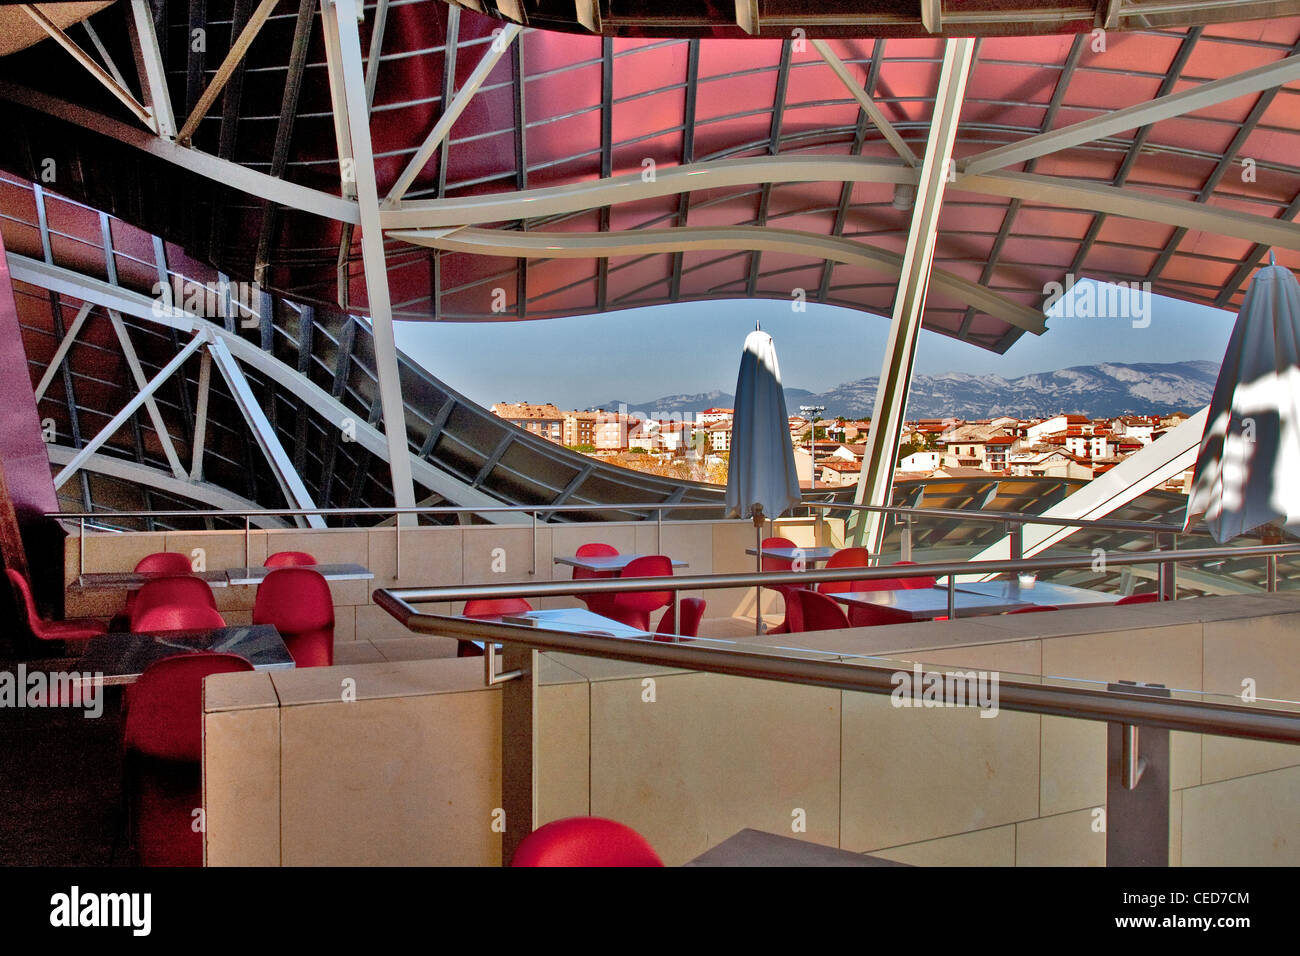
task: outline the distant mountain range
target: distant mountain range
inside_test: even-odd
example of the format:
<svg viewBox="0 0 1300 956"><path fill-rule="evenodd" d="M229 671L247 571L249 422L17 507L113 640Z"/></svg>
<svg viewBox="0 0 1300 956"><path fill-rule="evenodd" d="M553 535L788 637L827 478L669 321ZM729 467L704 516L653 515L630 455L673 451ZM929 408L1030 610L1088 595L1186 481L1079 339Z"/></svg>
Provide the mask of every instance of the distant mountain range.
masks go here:
<svg viewBox="0 0 1300 956"><path fill-rule="evenodd" d="M1044 417L1063 412L1083 414L1094 418L1130 414L1167 414L1175 411L1192 412L1209 403L1220 367L1210 360L1160 364L1105 363L1030 374L1013 379L959 372L913 376L907 411L908 419L952 416L967 419L1013 415L1019 417ZM878 381L876 376L839 385L821 394L787 386L785 393L789 414L798 414L800 405L824 405L823 417L870 417ZM731 407L735 396L717 390L691 395L679 394L639 403L613 401L597 407L614 410L624 403L629 410L664 416L693 414L711 407Z"/></svg>

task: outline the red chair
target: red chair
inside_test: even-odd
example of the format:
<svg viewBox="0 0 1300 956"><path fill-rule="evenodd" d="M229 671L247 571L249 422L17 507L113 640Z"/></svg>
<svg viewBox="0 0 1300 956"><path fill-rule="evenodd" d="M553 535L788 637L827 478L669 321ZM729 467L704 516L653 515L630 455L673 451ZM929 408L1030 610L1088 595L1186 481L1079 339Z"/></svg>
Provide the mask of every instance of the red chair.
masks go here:
<svg viewBox="0 0 1300 956"><path fill-rule="evenodd" d="M936 585L936 580L934 576L918 576L901 578L902 586L905 589L918 589L931 588ZM893 564L896 566L915 566L917 562L901 560Z"/></svg>
<svg viewBox="0 0 1300 956"><path fill-rule="evenodd" d="M1009 614L1017 614L1032 613L1052 611L1057 611L1061 608L1051 605L1027 605L1027 606L1016 608L1007 612Z"/></svg>
<svg viewBox="0 0 1300 956"><path fill-rule="evenodd" d="M510 614L517 614L534 610L531 604L523 598L502 598L500 599L473 599L466 602L461 615L468 617L498 617Z"/></svg>
<svg viewBox="0 0 1300 956"><path fill-rule="evenodd" d="M609 617L613 606L614 594L610 593L579 595L579 599L593 612ZM576 557L586 557L619 556L619 551L612 546L604 543L595 542L582 545L576 549ZM620 576L618 571L597 571L574 567L572 576L573 580L607 579Z"/></svg>
<svg viewBox="0 0 1300 956"><path fill-rule="evenodd" d="M254 668L245 658L229 654L198 652L175 655L150 665L136 683L127 687L124 698L125 719L124 740L129 833L143 866L202 865L202 832L195 825L195 812L201 805L202 682L209 674L248 671Z"/></svg>
<svg viewBox="0 0 1300 956"><path fill-rule="evenodd" d="M185 606L206 607L216 611L216 602L211 588L203 579L190 575L179 575L159 578L146 582L137 593L129 621L130 630L140 631L139 619L144 612L156 607L175 606Z"/></svg>
<svg viewBox="0 0 1300 956"><path fill-rule="evenodd" d="M574 817L560 820L544 825L525 837L516 850L511 865L515 867L663 867L663 862L646 840L629 827L611 820L595 817Z"/></svg>
<svg viewBox="0 0 1300 956"><path fill-rule="evenodd" d="M182 575L191 573L192 567L190 558L181 552L157 552L146 556L135 565L134 571L138 573L148 573L172 575Z"/></svg>
<svg viewBox="0 0 1300 956"><path fill-rule="evenodd" d="M670 640L674 635L686 638L693 638L697 636L699 627L706 605L705 599L692 597L680 600L678 610L679 622L676 630L673 629L671 609L664 613L655 632L656 640Z"/></svg>
<svg viewBox="0 0 1300 956"><path fill-rule="evenodd" d="M40 616L28 581L22 574L11 568L7 568L6 573L15 595L24 608L31 633L37 640L62 640L75 641L86 640L105 633L107 629L103 623L92 619L78 618L62 620L45 619Z"/></svg>
<svg viewBox="0 0 1300 956"><path fill-rule="evenodd" d="M1154 592L1146 592L1148 593L1133 594L1120 598L1115 605L1129 605L1159 602L1159 595Z"/></svg>
<svg viewBox="0 0 1300 956"><path fill-rule="evenodd" d="M264 563L264 567L273 568L310 566L319 564L314 556L306 552L290 551L284 551L271 554Z"/></svg>
<svg viewBox="0 0 1300 956"><path fill-rule="evenodd" d="M252 617L253 624L271 624L279 631L297 667L332 666L335 622L332 596L326 579L318 572L307 567L288 567L274 570L258 585Z"/></svg>
<svg viewBox="0 0 1300 956"><path fill-rule="evenodd" d="M785 617L782 624L767 633L771 634L794 633L800 630L800 621L798 617L798 604L793 596L794 592L803 589L802 585L765 585L764 588L778 592L782 596L785 609ZM763 572L776 571L793 571L793 560L763 556L760 567ZM761 549L774 548L794 548L798 547L792 540L782 537L768 537L761 542Z"/></svg>
<svg viewBox="0 0 1300 956"><path fill-rule="evenodd" d="M910 623L912 619L909 615L892 608L873 605L850 605L847 614L850 626L857 627L868 627ZM946 620L946 618L937 618L934 620Z"/></svg>
<svg viewBox="0 0 1300 956"><path fill-rule="evenodd" d="M823 569L827 570L851 567L868 567L870 563L870 555L866 548L859 547L848 547L836 551L827 562ZM823 593L841 592L852 589L859 584L874 584L870 582L839 582L822 582L817 586L817 590ZM863 589L869 590L876 589L874 585Z"/></svg>
<svg viewBox="0 0 1300 956"><path fill-rule="evenodd" d="M463 616L470 617L495 618L510 614L517 614L533 610L529 602L521 598L505 598L501 599L475 599L467 601L462 612ZM471 641L458 640L457 657L472 657L483 656L484 649Z"/></svg>
<svg viewBox="0 0 1300 956"><path fill-rule="evenodd" d="M191 630L207 630L226 627L226 621L216 609L205 605L189 604L159 604L138 611L132 624L132 630L141 633L150 633Z"/></svg>
<svg viewBox="0 0 1300 956"><path fill-rule="evenodd" d="M616 593L607 616L629 626L644 631L650 631L650 613L672 603L674 593L670 590ZM625 568L622 576L628 578L673 577L672 560L665 555L651 555L634 558Z"/></svg>
<svg viewBox="0 0 1300 956"><path fill-rule="evenodd" d="M808 590L800 590L795 597L800 602L803 631L817 631L847 628L851 626L847 616L835 601L824 594Z"/></svg>
<svg viewBox="0 0 1300 956"><path fill-rule="evenodd" d="M156 552L146 556L134 566L134 572L173 576L188 575L192 573L191 561L185 554L178 552ZM138 595L138 591L128 591L126 601L123 610L112 618L109 629L115 631L129 629Z"/></svg>

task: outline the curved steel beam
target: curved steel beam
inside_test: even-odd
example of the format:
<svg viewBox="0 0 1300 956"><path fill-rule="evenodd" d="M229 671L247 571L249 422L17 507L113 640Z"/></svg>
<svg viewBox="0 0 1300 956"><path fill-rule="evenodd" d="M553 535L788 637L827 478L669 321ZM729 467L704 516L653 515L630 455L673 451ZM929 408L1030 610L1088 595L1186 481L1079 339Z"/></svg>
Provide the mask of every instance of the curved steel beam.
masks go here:
<svg viewBox="0 0 1300 956"><path fill-rule="evenodd" d="M529 219L702 190L773 183L826 182L917 183L919 170L898 162L875 161L852 156L796 156L778 155L688 164L659 170L648 180L639 172L586 182L519 190L491 195L429 200L407 200L379 214L384 229L456 226Z"/></svg>
<svg viewBox="0 0 1300 956"><path fill-rule="evenodd" d="M259 199L267 199L284 206L353 225L360 222L357 203L219 158L195 149L184 148L145 129L139 129L77 104L6 81L0 81L0 96L65 121L119 141L219 184L231 187Z"/></svg>
<svg viewBox="0 0 1300 956"><path fill-rule="evenodd" d="M388 235L414 244L459 252L530 258L579 258L614 257L701 250L750 251L772 251L830 260L843 264L874 269L896 278L902 270L903 256L841 238L764 227L740 226L732 227L690 227L602 232L545 233L472 228L432 230L393 230ZM1046 331L1044 313L1015 302L979 284L936 268L931 275L931 283L964 299L970 306L1038 335Z"/></svg>
<svg viewBox="0 0 1300 956"><path fill-rule="evenodd" d="M91 455L81 466L81 470L94 472L196 502L211 508L240 513L251 513L253 525L264 528L285 528L290 526L280 518L257 515L264 509L258 504L206 481L188 481L141 463L108 455L96 453ZM77 454L79 450L51 443L47 448L51 465L66 466Z"/></svg>
<svg viewBox="0 0 1300 956"><path fill-rule="evenodd" d="M13 279L120 311L140 319L184 331L207 330L213 338L222 340L237 359L287 390L321 415L342 428L345 420L352 421L356 443L387 462L388 446L384 434L367 422L365 416L353 411L302 375L238 334L160 301L101 280L9 252L6 258ZM412 471L416 481L445 498L467 507L497 507L503 502L469 486L448 473L417 457L411 456ZM525 523L531 519L517 513L493 513L484 517L497 523Z"/></svg>
<svg viewBox="0 0 1300 956"><path fill-rule="evenodd" d="M959 176L949 189L1027 200L1059 207L1074 208L1194 229L1300 251L1300 225L1288 221L1180 199L1173 199L1104 184L1070 180L1037 174L996 172L982 175Z"/></svg>
<svg viewBox="0 0 1300 956"><path fill-rule="evenodd" d="M986 151L968 158L960 164L960 169L973 175L1025 162L1029 159L1042 156L1198 110L1239 97L1281 85L1300 78L1300 54L1220 79L1204 83L1122 109L1104 112L1093 118Z"/></svg>

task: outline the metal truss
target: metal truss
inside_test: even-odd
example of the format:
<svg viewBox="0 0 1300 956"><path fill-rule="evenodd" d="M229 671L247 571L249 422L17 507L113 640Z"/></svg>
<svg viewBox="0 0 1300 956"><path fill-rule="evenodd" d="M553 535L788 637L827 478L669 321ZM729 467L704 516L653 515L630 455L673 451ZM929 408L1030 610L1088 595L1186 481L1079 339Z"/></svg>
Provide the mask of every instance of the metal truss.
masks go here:
<svg viewBox="0 0 1300 956"><path fill-rule="evenodd" d="M282 518L256 514L263 508L258 503L231 493L224 488L208 482L192 480L180 480L159 469L120 457L102 454L94 454L82 460L81 470L116 478L128 483L162 492L174 497L191 501L205 508L226 510L235 513L251 513L253 526L269 529L290 527ZM50 443L46 448L52 465L67 465L78 453L78 449Z"/></svg>

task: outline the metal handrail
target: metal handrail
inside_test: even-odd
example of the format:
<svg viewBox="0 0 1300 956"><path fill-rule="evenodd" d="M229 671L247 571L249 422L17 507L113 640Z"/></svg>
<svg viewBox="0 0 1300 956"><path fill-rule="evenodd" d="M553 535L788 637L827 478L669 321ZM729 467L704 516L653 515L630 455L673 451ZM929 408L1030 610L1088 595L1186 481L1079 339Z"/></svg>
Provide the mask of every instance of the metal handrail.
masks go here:
<svg viewBox="0 0 1300 956"><path fill-rule="evenodd" d="M722 501L714 502L659 502L616 504L567 504L533 505L392 507L343 508L227 510L217 509L131 511L47 512L44 517L59 520L86 520L119 517L130 518L186 517L191 518L235 518L333 516L375 516L489 514L498 513L547 514L559 512L656 512L686 510L715 510L726 507ZM872 505L847 502L802 500L796 507L875 512L900 517L915 517L1089 528L1106 530L1205 535L1204 529L1185 530L1179 525L1109 519L1089 519L1002 512Z"/></svg>
<svg viewBox="0 0 1300 956"><path fill-rule="evenodd" d="M648 634L645 639L607 637L419 612L408 601L412 591L379 589L375 594L375 602L410 630L423 633L645 664L874 694L891 694L896 690L898 667L835 661L819 661L681 643L656 641ZM1300 745L1300 713L1087 688L1074 688L998 679L998 709ZM490 668L495 654L484 655Z"/></svg>
<svg viewBox="0 0 1300 956"><path fill-rule="evenodd" d="M699 590L918 577L946 577L948 591L954 590L956 576L1089 568L1099 561L1108 566L1179 563L1226 557L1266 557L1300 553L1300 544L1228 548L1119 552L1046 558L945 562L825 569L669 576L665 577L587 579L508 584L454 585L421 588L377 589L373 594L376 604L382 604L381 597L396 597L409 604L489 598L571 596L618 592Z"/></svg>

